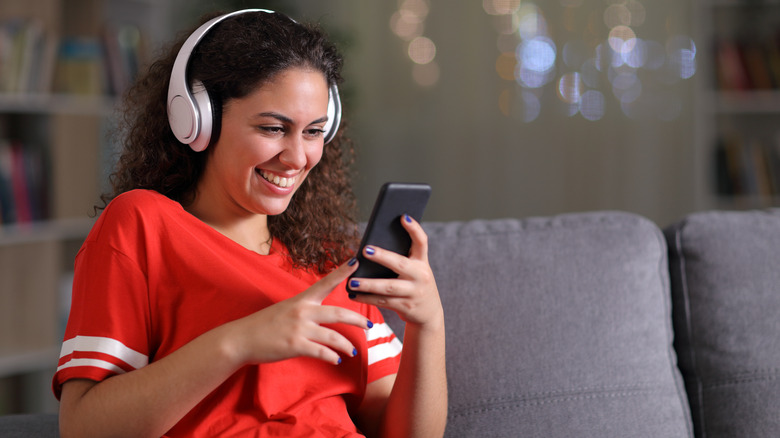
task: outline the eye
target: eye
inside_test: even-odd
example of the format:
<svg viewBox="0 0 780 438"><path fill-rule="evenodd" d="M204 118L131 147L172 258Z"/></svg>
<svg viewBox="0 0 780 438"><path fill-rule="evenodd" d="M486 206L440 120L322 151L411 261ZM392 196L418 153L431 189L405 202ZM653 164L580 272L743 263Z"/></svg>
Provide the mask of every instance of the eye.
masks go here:
<svg viewBox="0 0 780 438"><path fill-rule="evenodd" d="M272 135L279 135L284 133L285 129L281 126L258 126L258 129L263 132Z"/></svg>
<svg viewBox="0 0 780 438"><path fill-rule="evenodd" d="M311 128L304 131L304 135L307 137L312 138L317 138L323 136L325 131L321 128Z"/></svg>

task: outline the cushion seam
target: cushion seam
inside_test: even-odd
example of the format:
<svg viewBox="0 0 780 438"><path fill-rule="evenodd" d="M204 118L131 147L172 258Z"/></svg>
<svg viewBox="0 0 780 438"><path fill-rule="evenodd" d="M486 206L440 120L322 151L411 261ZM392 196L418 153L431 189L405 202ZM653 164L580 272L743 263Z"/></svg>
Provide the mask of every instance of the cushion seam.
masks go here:
<svg viewBox="0 0 780 438"><path fill-rule="evenodd" d="M472 415L494 411L499 411L527 407L541 406L550 404L574 401L597 399L630 397L645 394L662 394L668 391L666 387L662 385L657 385L653 388L639 388L619 390L591 391L582 393L572 392L567 393L563 391L559 396L537 397L532 397L520 396L513 398L508 397L504 400L500 401L493 399L487 399L459 407L452 407L450 411L460 411L451 413L448 417L453 418L464 417Z"/></svg>
<svg viewBox="0 0 780 438"><path fill-rule="evenodd" d="M684 320L686 325L685 330L689 346L688 351L688 358L693 372L689 374L688 378L693 377L696 388L696 402L699 413L698 417L702 436L701 438L706 438L705 426L704 401L702 393L702 383L697 371L697 360L694 347L691 314L690 300L687 276L686 259L683 247L683 231L688 221L684 221L674 232L675 242L675 250L677 255L680 278L680 283L683 302ZM688 394L689 399L692 394Z"/></svg>

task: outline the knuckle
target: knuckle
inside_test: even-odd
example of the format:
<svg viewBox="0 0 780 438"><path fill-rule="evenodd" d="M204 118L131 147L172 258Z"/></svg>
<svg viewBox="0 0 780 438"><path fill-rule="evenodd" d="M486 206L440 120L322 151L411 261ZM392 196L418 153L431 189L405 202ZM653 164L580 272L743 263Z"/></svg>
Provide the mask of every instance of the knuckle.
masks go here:
<svg viewBox="0 0 780 438"><path fill-rule="evenodd" d="M293 308L290 313L291 318L295 321L301 321L305 319L306 314L306 310L302 307L298 306Z"/></svg>
<svg viewBox="0 0 780 438"><path fill-rule="evenodd" d="M333 354L331 350L324 346L318 346L315 355L315 357L322 360L327 361L331 360Z"/></svg>
<svg viewBox="0 0 780 438"><path fill-rule="evenodd" d="M327 342L331 345L338 345L341 340L341 335L334 331L331 331L327 336Z"/></svg>
<svg viewBox="0 0 780 438"><path fill-rule="evenodd" d="M295 354L300 354L303 350L303 343L300 338L294 336L286 339L285 343L287 349Z"/></svg>
<svg viewBox="0 0 780 438"><path fill-rule="evenodd" d="M401 272L406 272L411 264L411 260L405 257L398 260L397 265L397 269Z"/></svg>
<svg viewBox="0 0 780 438"><path fill-rule="evenodd" d="M340 307L336 307L334 311L334 315L337 321L343 321L348 318L349 312L345 309Z"/></svg>

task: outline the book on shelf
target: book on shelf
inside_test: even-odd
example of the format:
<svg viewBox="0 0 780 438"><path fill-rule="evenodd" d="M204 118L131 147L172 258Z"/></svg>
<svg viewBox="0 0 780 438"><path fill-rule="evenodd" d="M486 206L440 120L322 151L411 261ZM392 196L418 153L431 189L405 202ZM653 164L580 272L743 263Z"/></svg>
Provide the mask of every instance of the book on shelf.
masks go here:
<svg viewBox="0 0 780 438"><path fill-rule="evenodd" d="M780 197L780 136L773 142L764 142L754 139L747 139L740 136L733 136L720 138L715 149L715 181L718 194L728 196L751 196L770 199Z"/></svg>
<svg viewBox="0 0 780 438"><path fill-rule="evenodd" d="M37 94L58 93L94 95L99 94L120 95L134 79L145 59L144 40L139 27L125 23L105 23L100 35L88 37L59 36L44 27L38 20L15 18L0 21L0 93L17 94Z"/></svg>
<svg viewBox="0 0 780 438"><path fill-rule="evenodd" d="M25 223L42 220L48 218L48 184L45 158L43 152L37 148L27 147L20 142L0 139L0 224Z"/></svg>
<svg viewBox="0 0 780 438"><path fill-rule="evenodd" d="M56 56L56 48L58 44L58 38L42 26L38 20L11 19L0 22L0 93L41 93L50 91L53 67Z"/></svg>
<svg viewBox="0 0 780 438"><path fill-rule="evenodd" d="M717 87L724 90L745 90L750 88L748 73L739 47L736 41L726 39L716 43L716 55L715 53L716 67Z"/></svg>
<svg viewBox="0 0 780 438"><path fill-rule="evenodd" d="M105 56L105 65L111 94L121 95L134 79L138 73L144 57L143 52L143 39L139 28L135 25L111 23L106 23L102 32L103 49Z"/></svg>
<svg viewBox="0 0 780 438"><path fill-rule="evenodd" d="M723 38L715 42L715 60L716 86L722 90L741 91L775 89L780 88L780 40L776 37L770 38L742 39Z"/></svg>

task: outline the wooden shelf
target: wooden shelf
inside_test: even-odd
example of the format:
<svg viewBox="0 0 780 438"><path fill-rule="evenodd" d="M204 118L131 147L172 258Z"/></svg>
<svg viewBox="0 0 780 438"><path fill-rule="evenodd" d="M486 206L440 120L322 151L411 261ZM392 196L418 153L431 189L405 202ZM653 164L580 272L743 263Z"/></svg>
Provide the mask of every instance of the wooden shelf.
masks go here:
<svg viewBox="0 0 780 438"><path fill-rule="evenodd" d="M717 91L711 92L708 99L711 103L705 107L717 114L769 114L776 113L780 114L780 90L747 90L745 91Z"/></svg>
<svg viewBox="0 0 780 438"><path fill-rule="evenodd" d="M780 114L780 91L777 87L777 43L775 36L780 20L780 0L702 0L695 2L698 25L697 46L701 47L699 61L702 68L702 78L697 89L696 133L697 167L697 199L701 199L698 209L762 209L780 205L780 128L776 121Z"/></svg>
<svg viewBox="0 0 780 438"><path fill-rule="evenodd" d="M53 114L72 114L101 116L110 114L116 106L116 101L115 97L66 94L18 94L0 93L0 113Z"/></svg>
<svg viewBox="0 0 780 438"><path fill-rule="evenodd" d="M739 8L754 7L760 7L767 6L780 5L780 0L763 0L759 1L743 0L709 0L710 5L713 7L735 7Z"/></svg>
<svg viewBox="0 0 780 438"><path fill-rule="evenodd" d="M67 240L82 239L86 237L94 223L94 219L88 218L74 218L70 219L62 219L47 221L0 226L0 247L54 240Z"/></svg>
<svg viewBox="0 0 780 438"><path fill-rule="evenodd" d="M44 348L15 352L0 352L0 378L16 375L22 373L26 373L38 371L44 371L56 368L57 361L60 353L59 347Z"/></svg>
<svg viewBox="0 0 780 438"><path fill-rule="evenodd" d="M2 180L17 184L12 191L2 187L4 206L12 206L5 213L5 225L0 225L0 376L15 382L0 389L0 415L4 414L2 400L14 400L19 391L36 401L23 409L34 410L52 398L49 386L34 384L29 378L52 372L56 367L62 338L61 329L68 311L68 288L72 278L74 257L96 221L88 216L97 202L110 167L114 146L106 136L114 126L119 94L135 72L134 65L144 65L144 58L173 33L167 21L174 6L169 0L0 0L0 20L20 20L24 38L14 39L14 46L20 55L3 72L0 100L0 142L6 145L3 158ZM119 42L118 28L110 25L128 26L140 33L140 44L128 52L109 51ZM119 53L133 57L130 63L121 57L109 55ZM70 51L56 49L66 43ZM13 222L33 217L33 222ZM27 72L41 73L39 77L31 77Z"/></svg>

